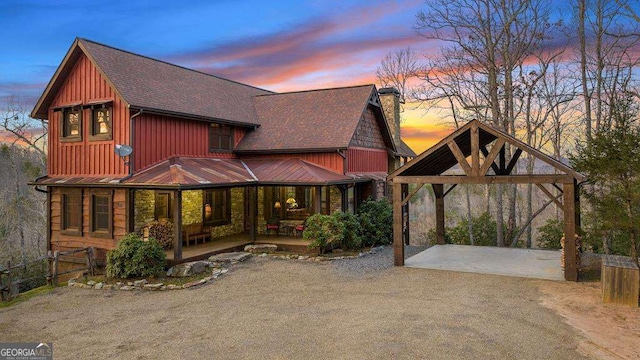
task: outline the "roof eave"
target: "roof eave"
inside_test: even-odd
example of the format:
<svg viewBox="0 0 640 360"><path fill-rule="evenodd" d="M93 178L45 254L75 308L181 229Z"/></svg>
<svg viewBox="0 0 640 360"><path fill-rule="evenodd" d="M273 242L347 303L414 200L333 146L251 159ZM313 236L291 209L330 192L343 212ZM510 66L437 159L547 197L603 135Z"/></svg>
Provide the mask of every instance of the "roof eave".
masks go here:
<svg viewBox="0 0 640 360"><path fill-rule="evenodd" d="M143 112L152 114L183 118L193 120L209 122L213 122L225 124L250 128L255 128L261 125L257 123L243 122L235 120L223 119L214 117L210 117L186 113L178 112L167 110L138 105L131 105L130 108L141 110L143 110Z"/></svg>

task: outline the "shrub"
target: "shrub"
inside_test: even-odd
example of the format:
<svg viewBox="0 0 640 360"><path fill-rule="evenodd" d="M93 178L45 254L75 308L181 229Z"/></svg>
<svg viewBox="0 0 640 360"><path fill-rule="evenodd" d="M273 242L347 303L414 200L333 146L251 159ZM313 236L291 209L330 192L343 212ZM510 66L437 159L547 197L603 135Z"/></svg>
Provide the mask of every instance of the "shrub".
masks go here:
<svg viewBox="0 0 640 360"><path fill-rule="evenodd" d="M358 209L357 215L360 222L362 233L362 245L366 246L387 245L392 243L393 239L393 209L391 204L385 199L378 201L369 199L362 203Z"/></svg>
<svg viewBox="0 0 640 360"><path fill-rule="evenodd" d="M474 238L474 244L480 246L496 246L497 232L497 223L487 211L478 216L471 219L472 231ZM465 218L454 227L446 230L450 238L452 244L470 245L470 240L468 227L469 221Z"/></svg>
<svg viewBox="0 0 640 360"><path fill-rule="evenodd" d="M153 237L165 250L169 250L173 248L174 236L174 227L172 222L166 219L162 219L160 220L151 222L144 226L149 228L149 238ZM141 238L143 235L144 227L138 231L138 234Z"/></svg>
<svg viewBox="0 0 640 360"><path fill-rule="evenodd" d="M538 228L539 234L537 240L538 245L540 248L551 249L561 249L561 238L563 235L563 222L557 219L548 219L544 225Z"/></svg>
<svg viewBox="0 0 640 360"><path fill-rule="evenodd" d="M117 247L107 253L107 262L106 273L108 277L117 278L144 277L154 275L164 270L166 260L166 256L162 247L154 238L149 238L149 241L143 241L140 236L134 233L130 233L119 242Z"/></svg>
<svg viewBox="0 0 640 360"><path fill-rule="evenodd" d="M314 214L307 219L307 224L302 238L313 241L308 247L312 249L320 249L320 253L324 253L328 248L331 249L340 246L344 238L345 228L345 224L338 220L337 216Z"/></svg>
<svg viewBox="0 0 640 360"><path fill-rule="evenodd" d="M341 245L339 246L346 250L353 250L361 248L362 243L361 232L361 226L358 218L354 214L350 213L344 213L339 211L332 214L331 216L335 218L344 225L344 228Z"/></svg>

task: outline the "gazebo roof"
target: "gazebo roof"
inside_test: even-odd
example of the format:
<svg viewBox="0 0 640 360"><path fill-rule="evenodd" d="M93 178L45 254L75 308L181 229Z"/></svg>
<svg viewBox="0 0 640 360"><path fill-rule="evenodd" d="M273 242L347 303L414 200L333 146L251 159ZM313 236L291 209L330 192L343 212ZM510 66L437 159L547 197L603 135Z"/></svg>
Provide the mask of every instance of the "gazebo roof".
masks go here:
<svg viewBox="0 0 640 360"><path fill-rule="evenodd" d="M467 177L494 177L510 175L521 153L525 152L549 165L561 175L571 177L579 182L586 180L585 176L558 160L491 126L474 119L470 121L415 158L393 172L386 179L390 181L397 177L434 176L445 177L444 173L457 165L461 167ZM505 159L504 144L509 144L512 148L512 159ZM480 163L479 153L484 154L485 163ZM472 159L470 163L466 160L470 155ZM493 174L488 174L489 169L493 169ZM486 147L493 143L491 150ZM539 173L530 175L547 175ZM494 162L498 157L498 163Z"/></svg>

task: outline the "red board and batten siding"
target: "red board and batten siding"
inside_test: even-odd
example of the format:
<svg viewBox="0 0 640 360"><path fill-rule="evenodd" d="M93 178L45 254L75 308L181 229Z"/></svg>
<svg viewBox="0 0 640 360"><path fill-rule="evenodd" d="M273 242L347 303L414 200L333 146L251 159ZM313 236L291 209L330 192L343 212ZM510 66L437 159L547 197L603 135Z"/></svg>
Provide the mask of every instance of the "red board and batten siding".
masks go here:
<svg viewBox="0 0 640 360"><path fill-rule="evenodd" d="M236 158L233 153L209 153L208 148L208 139L209 123L144 113L134 119L134 168L135 172L171 157L177 156L192 157L228 158ZM247 130L236 127L234 135L235 145L241 140Z"/></svg>
<svg viewBox="0 0 640 360"><path fill-rule="evenodd" d="M379 149L363 148L349 147L346 152L347 160L347 172L351 173L370 172L388 172L388 154L386 150Z"/></svg>
<svg viewBox="0 0 640 360"><path fill-rule="evenodd" d="M48 170L48 176L66 176L73 175L96 176L118 176L127 174L128 170L124 163L114 152L114 144L129 144L129 111L124 101L118 97L116 93L86 56L81 55L53 101L49 110L49 134L48 149L49 153ZM52 111L54 107L80 102L84 104L98 99L113 99L112 120L113 129L112 140L102 141L90 141L88 137L90 128L91 114L91 109L84 109L82 116L82 141L72 142L60 142L62 111Z"/></svg>
<svg viewBox="0 0 640 360"><path fill-rule="evenodd" d="M319 166L323 167L340 174L344 174L344 160L342 156L336 152L324 153L306 153L284 154L276 154L254 155L247 156L247 158L256 159L283 158L297 158Z"/></svg>

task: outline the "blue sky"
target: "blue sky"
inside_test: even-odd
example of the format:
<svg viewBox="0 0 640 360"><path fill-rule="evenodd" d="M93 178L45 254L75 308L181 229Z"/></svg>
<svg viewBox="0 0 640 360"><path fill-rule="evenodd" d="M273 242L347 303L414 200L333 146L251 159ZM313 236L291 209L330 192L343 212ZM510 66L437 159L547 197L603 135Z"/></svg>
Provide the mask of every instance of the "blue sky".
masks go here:
<svg viewBox="0 0 640 360"><path fill-rule="evenodd" d="M414 29L416 13L426 5L422 0L349 0L333 1L323 0L301 1L285 0L273 1L191 0L187 2L161 0L151 1L125 0L66 1L40 0L1 0L0 5L0 50L0 103L8 97L16 96L29 110L38 98L76 37L82 37L111 46L275 91L284 91L375 83L375 70L381 60L388 52L409 46L418 54L437 52L440 45L418 36ZM403 132L411 146L418 151L423 150L449 131L436 114L414 109L406 111ZM555 2L555 17L569 19L566 0L548 0Z"/></svg>
<svg viewBox="0 0 640 360"><path fill-rule="evenodd" d="M75 38L82 37L119 48L278 91L373 82L375 69L381 58L389 51L420 42L411 26L421 5L421 1L275 1L189 1L188 5L173 1L65 1L5 0L0 5L0 26L3 30L0 45L4 52L0 58L0 96L17 95L31 104L39 96Z"/></svg>

